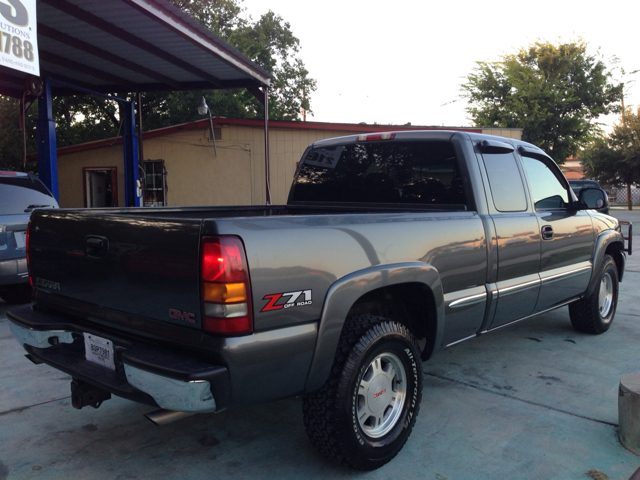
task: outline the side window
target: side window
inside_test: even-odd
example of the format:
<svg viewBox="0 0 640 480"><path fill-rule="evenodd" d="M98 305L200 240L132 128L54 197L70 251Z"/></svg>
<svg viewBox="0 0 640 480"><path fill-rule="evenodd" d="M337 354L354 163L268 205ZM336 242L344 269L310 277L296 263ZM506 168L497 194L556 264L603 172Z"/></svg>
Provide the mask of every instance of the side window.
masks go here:
<svg viewBox="0 0 640 480"><path fill-rule="evenodd" d="M528 156L522 156L523 162L528 178L534 203L536 210L567 208L569 201L569 194L558 176L559 174L542 161Z"/></svg>
<svg viewBox="0 0 640 480"><path fill-rule="evenodd" d="M526 210L527 206L525 191L521 176L516 163L516 159L512 153L500 154L488 154L484 153L483 157L488 177L494 205L497 210L503 212L514 212Z"/></svg>

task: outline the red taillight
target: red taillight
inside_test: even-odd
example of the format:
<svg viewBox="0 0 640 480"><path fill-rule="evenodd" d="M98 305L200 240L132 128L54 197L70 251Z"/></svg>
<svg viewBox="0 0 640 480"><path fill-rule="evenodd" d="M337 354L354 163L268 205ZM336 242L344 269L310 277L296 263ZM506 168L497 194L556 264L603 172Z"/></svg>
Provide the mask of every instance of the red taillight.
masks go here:
<svg viewBox="0 0 640 480"><path fill-rule="evenodd" d="M201 289L203 326L205 331L226 335L245 335L253 332L253 321L251 307L251 294L247 263L242 242L238 237L233 236L203 237L201 264Z"/></svg>
<svg viewBox="0 0 640 480"><path fill-rule="evenodd" d="M390 140L394 138L395 137L395 133L385 133L381 134L376 134L360 135L356 138L358 142L371 141Z"/></svg>
<svg viewBox="0 0 640 480"><path fill-rule="evenodd" d="M31 227L30 221L27 226L26 235L25 245L26 251L26 260L29 277L29 282L32 287L34 286L34 283L31 271L30 262L30 225Z"/></svg>
<svg viewBox="0 0 640 480"><path fill-rule="evenodd" d="M214 237L212 241L206 242L211 239L205 238L203 246L202 267L202 280L210 282L220 282L229 283L243 281L245 273L243 262L243 246L238 237Z"/></svg>

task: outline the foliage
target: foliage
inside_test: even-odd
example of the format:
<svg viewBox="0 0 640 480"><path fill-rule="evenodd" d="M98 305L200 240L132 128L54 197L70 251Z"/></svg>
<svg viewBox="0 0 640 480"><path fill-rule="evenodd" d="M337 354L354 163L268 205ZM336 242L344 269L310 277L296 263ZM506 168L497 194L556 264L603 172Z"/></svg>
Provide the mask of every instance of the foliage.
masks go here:
<svg viewBox="0 0 640 480"><path fill-rule="evenodd" d="M107 100L103 97L88 95L72 95L74 96L55 97L52 103L53 116L56 121L56 139L58 147L82 143L103 138L115 137L118 133L120 123L117 102ZM34 105L32 114L36 115L37 111Z"/></svg>
<svg viewBox="0 0 640 480"><path fill-rule="evenodd" d="M523 139L538 146L553 156L558 163L563 163L596 135L600 131L596 121L599 116L618 111L622 86L615 86L610 83L611 74L601 59L587 53L587 43L581 40L555 44L539 41L512 54L504 55L497 62L479 62L462 86L462 97L467 98L470 105L467 110L476 125L515 128L523 128Z"/></svg>
<svg viewBox="0 0 640 480"><path fill-rule="evenodd" d="M207 28L223 38L227 39L239 28L245 25L248 21L241 16L244 9L238 5L237 0L171 0L177 7L191 15L196 20Z"/></svg>
<svg viewBox="0 0 640 480"><path fill-rule="evenodd" d="M23 137L19 122L20 102L18 99L0 96L0 170L5 170L24 171L23 164ZM27 133L28 148L35 149L35 119L32 117L27 117ZM27 171L32 171L35 166L27 162Z"/></svg>
<svg viewBox="0 0 640 480"><path fill-rule="evenodd" d="M605 138L594 142L584 151L583 160L588 176L597 179L600 183L618 186L623 185L631 185L640 183L640 106L636 112L628 108L624 113L624 118L615 124L611 134Z"/></svg>
<svg viewBox="0 0 640 480"><path fill-rule="evenodd" d="M299 52L299 41L292 32L290 24L271 11L263 15L255 22L243 15L244 9L239 6L238 0L172 0L176 5L273 75L269 95L269 118L273 120L298 120L302 109L310 110L309 96L316 88L316 81L311 78L301 59L297 56ZM263 105L246 89L159 93L146 93L143 99L143 126L150 129L194 120L195 106L203 95L213 114L218 116L259 118L263 117Z"/></svg>

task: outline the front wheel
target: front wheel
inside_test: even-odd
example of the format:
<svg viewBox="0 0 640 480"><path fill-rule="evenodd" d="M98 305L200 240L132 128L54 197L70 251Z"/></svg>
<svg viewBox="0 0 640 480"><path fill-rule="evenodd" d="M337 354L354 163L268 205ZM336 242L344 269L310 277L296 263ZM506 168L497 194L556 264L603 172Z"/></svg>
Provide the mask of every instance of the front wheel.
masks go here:
<svg viewBox="0 0 640 480"><path fill-rule="evenodd" d="M411 432L419 410L422 392L422 371L418 344L412 333L403 325L391 320L370 315L361 315L347 319L339 344L329 380L320 391L305 396L303 406L305 424L308 436L320 451L347 466L361 470L372 470L380 467L395 457L405 444Z"/></svg>
<svg viewBox="0 0 640 480"><path fill-rule="evenodd" d="M610 327L614 317L617 305L619 284L617 267L613 258L609 255L605 255L602 264L598 273L598 282L592 293L588 296L569 305L569 310L571 322L574 328L581 332L593 334L600 334L606 332Z"/></svg>

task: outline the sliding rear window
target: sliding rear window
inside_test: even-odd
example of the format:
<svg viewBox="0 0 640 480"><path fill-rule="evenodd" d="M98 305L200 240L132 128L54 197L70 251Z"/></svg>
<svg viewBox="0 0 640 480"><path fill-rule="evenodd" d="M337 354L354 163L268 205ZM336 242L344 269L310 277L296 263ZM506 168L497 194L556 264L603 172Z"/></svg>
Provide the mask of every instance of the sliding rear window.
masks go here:
<svg viewBox="0 0 640 480"><path fill-rule="evenodd" d="M466 201L459 165L452 144L444 141L386 142L382 141L314 148L308 152L299 171L291 198L292 202L382 203L430 205L454 205L464 209Z"/></svg>

